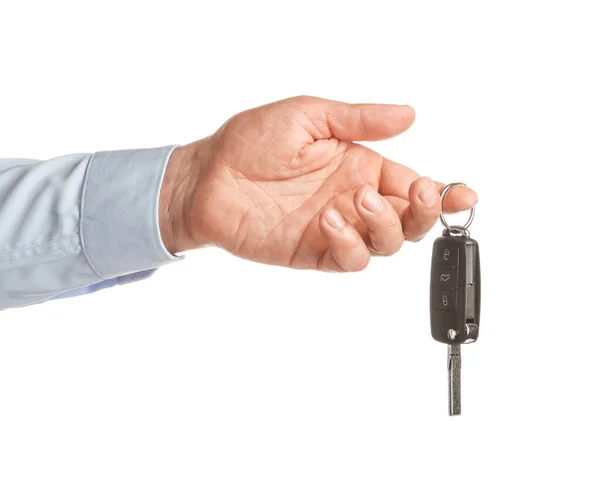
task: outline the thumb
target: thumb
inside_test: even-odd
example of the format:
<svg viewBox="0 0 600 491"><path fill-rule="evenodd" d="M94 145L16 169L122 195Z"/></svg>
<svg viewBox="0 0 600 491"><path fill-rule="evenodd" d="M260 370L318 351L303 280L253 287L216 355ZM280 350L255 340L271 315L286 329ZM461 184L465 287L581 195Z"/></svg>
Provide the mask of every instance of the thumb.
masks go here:
<svg viewBox="0 0 600 491"><path fill-rule="evenodd" d="M414 121L415 115L414 109L407 105L379 104L350 104L342 102L310 97L298 97L297 101L314 126L315 132L312 136L316 139L322 139L335 137L341 140L354 141L370 141L387 139L402 133L408 129Z"/></svg>

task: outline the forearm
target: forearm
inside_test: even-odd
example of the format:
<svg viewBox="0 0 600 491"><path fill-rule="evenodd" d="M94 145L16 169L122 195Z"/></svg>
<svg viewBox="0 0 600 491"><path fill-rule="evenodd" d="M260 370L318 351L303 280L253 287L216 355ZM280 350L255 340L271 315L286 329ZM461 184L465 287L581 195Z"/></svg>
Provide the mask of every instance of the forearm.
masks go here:
<svg viewBox="0 0 600 491"><path fill-rule="evenodd" d="M31 304L81 289L95 290L90 285L108 285L123 282L140 277L139 272L152 270L175 259L163 246L159 229L159 195L166 163L174 147L69 155L45 161L0 160L0 309Z"/></svg>

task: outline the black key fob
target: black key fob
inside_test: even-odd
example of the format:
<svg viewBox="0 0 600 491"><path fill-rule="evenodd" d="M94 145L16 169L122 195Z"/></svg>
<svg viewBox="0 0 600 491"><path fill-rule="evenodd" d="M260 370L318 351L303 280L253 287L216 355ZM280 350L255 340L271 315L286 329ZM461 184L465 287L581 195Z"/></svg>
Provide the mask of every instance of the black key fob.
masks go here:
<svg viewBox="0 0 600 491"><path fill-rule="evenodd" d="M479 249L477 241L465 235L451 235L449 230L445 229L442 236L436 239L433 246L430 287L430 308L431 330L432 337L436 340L448 344L460 344L473 342L477 340L478 336L480 317L480 276Z"/></svg>

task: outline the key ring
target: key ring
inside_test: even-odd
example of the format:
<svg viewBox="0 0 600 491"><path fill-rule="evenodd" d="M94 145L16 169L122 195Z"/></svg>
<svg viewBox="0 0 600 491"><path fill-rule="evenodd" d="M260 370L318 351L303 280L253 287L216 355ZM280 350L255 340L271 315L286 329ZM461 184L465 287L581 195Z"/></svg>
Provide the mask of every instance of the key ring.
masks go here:
<svg viewBox="0 0 600 491"><path fill-rule="evenodd" d="M474 206L471 208L469 217L465 225L461 226L450 226L445 219L443 210L444 208L444 200L449 190L454 186L465 186L467 185L461 182L454 183L450 183L444 187L441 193L441 207L440 220L447 230L443 231L448 234L452 234L452 233L465 235L466 236L470 236L468 228L472 223L474 218L475 212L475 208Z"/></svg>

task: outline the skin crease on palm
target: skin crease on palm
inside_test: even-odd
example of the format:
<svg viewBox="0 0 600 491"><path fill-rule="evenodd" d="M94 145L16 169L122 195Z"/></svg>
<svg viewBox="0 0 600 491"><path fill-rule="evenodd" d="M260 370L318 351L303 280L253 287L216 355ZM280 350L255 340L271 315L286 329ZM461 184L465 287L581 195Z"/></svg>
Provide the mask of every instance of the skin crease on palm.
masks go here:
<svg viewBox="0 0 600 491"><path fill-rule="evenodd" d="M167 165L160 196L159 221L162 238L168 250L175 253L214 244L238 256L260 262L295 268L331 271L356 271L364 269L373 255L390 255L399 251L405 240L418 241L434 226L441 210L440 192L444 184L419 176L414 170L394 162L355 142L387 139L404 132L414 122L414 111L409 105L351 104L303 96L280 101L243 112L231 118L212 136L175 149ZM465 187L452 188L445 200L445 213L470 209L478 201L475 192Z"/></svg>

